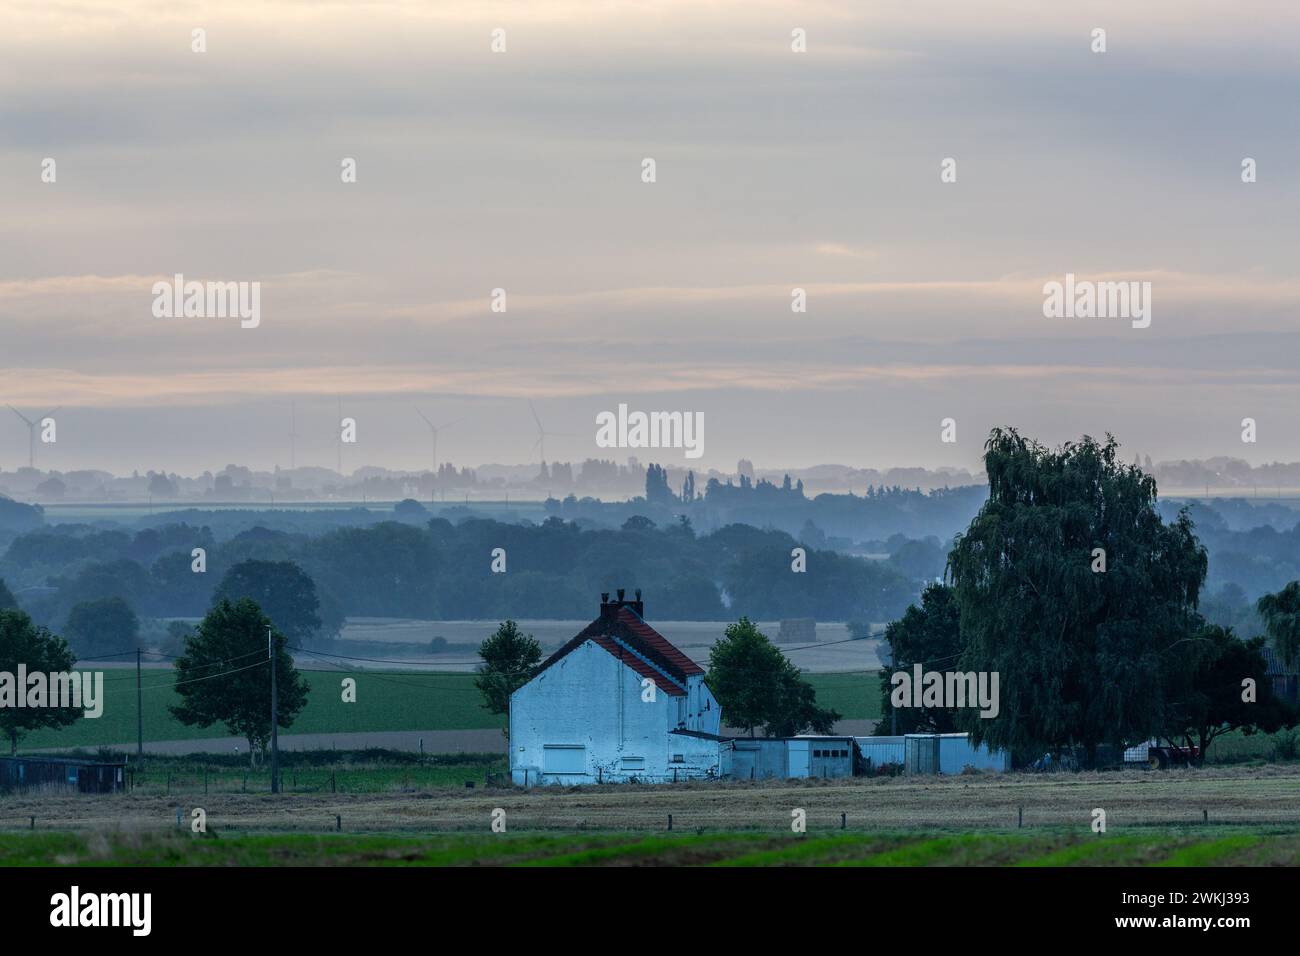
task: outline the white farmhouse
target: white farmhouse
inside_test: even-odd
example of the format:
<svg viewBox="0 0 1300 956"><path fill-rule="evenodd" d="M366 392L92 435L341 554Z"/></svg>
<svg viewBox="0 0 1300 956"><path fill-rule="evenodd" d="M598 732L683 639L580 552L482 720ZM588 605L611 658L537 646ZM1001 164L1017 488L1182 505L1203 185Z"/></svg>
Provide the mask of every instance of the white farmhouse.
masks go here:
<svg viewBox="0 0 1300 956"><path fill-rule="evenodd" d="M546 660L535 676L512 695L509 719L510 762L513 782L524 786L540 783L577 784L626 781L659 782L720 776L725 739L719 736L721 717L719 705L704 683L705 671L645 622L640 590L634 600L625 600L621 589L614 601L602 593L600 616Z"/></svg>

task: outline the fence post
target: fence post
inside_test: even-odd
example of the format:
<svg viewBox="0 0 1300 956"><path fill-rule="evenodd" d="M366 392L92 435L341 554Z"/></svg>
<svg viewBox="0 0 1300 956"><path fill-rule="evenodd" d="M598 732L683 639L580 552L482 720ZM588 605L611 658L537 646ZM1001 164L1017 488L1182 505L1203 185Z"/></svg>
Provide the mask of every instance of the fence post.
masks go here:
<svg viewBox="0 0 1300 956"><path fill-rule="evenodd" d="M341 833L341 815L336 815L336 831Z"/></svg>
<svg viewBox="0 0 1300 956"><path fill-rule="evenodd" d="M846 824L847 816L846 812L841 812L841 828L842 830L846 829Z"/></svg>
<svg viewBox="0 0 1300 956"><path fill-rule="evenodd" d="M1023 806L1018 807L1018 828L1023 828Z"/></svg>
<svg viewBox="0 0 1300 956"><path fill-rule="evenodd" d="M337 789L335 773L333 770L331 773L331 792L336 794Z"/></svg>
<svg viewBox="0 0 1300 956"><path fill-rule="evenodd" d="M673 828L673 816L670 812L668 815L668 826L667 828L670 832Z"/></svg>

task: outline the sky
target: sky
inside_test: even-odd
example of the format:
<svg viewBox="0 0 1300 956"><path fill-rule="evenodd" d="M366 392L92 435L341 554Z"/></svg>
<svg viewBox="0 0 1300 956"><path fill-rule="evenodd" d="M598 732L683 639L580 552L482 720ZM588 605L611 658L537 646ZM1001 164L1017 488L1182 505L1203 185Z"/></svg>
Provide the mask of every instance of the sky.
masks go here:
<svg viewBox="0 0 1300 956"><path fill-rule="evenodd" d="M459 464L537 460L533 403L547 430L547 458L627 457L730 470L744 456L761 468L815 465L977 467L988 428L1008 424L1049 444L1111 431L1125 449L1157 460L1228 455L1258 463L1300 460L1299 89L1300 7L1290 0L1102 2L547 2L0 2L0 400L32 417L57 407L57 442L39 449L40 467L199 472L236 462L258 468L289 465L290 408L297 409L297 465L334 466L339 400L358 428L348 463L426 468L430 435L415 409L448 423L438 454ZM700 412L706 419L704 457L596 447L596 416L625 402L631 410ZM219 317L156 317L153 288L178 273L195 282L260 282L260 325ZM1045 282L1150 282L1152 319L1044 317ZM0 470L27 463L27 427L0 409ZM1257 421L1257 442L1241 441L1245 417ZM793 289L806 290L807 312L791 311ZM356 182L341 181L344 158L356 160ZM1255 160L1257 181L1242 182L1243 159ZM506 311L491 310L493 289L506 290ZM193 52L193 29L205 30L206 52ZM793 30L804 30L807 52L792 51ZM954 419L956 441L942 441L943 419Z"/></svg>

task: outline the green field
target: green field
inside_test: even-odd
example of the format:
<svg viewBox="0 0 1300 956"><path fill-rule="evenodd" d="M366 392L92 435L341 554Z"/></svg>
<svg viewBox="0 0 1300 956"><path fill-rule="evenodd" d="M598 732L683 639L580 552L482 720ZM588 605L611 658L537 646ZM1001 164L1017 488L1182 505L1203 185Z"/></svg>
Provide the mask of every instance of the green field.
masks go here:
<svg viewBox="0 0 1300 956"><path fill-rule="evenodd" d="M749 833L629 834L460 834L414 838L382 835L269 835L207 836L184 833L0 833L0 866L82 865L174 866L397 865L622 866L626 865L801 866L1183 866L1294 865L1300 854L1300 830L1224 827L1142 830L1100 836L1078 830L1040 833L850 833L826 835L762 835Z"/></svg>
<svg viewBox="0 0 1300 956"><path fill-rule="evenodd" d="M355 793L423 792L444 787L461 787L470 782L482 787L491 776L496 782L504 779L508 771L505 754L476 753L419 755L411 752L373 749L360 751L285 751L280 758L282 792L288 793ZM251 769L243 756L207 754L196 760L189 757L149 755L139 762L131 755L129 787L132 794L187 796L240 793L267 794L271 792L270 771L266 761Z"/></svg>
<svg viewBox="0 0 1300 956"><path fill-rule="evenodd" d="M471 673L303 670L310 687L309 702L286 733L343 733L376 731L489 729L504 727L504 721L485 710ZM65 729L36 731L22 738L19 746L26 751L65 747L92 747L130 743L136 739L137 703L135 670L114 669L105 671L103 715L96 719L83 719ZM167 707L178 702L172 671L155 669L143 671L144 735L146 741L185 740L229 735L223 724L204 728L184 726L172 717ZM816 689L819 703L837 709L846 720L878 717L879 703L877 677L865 674L812 674L807 677ZM341 682L346 676L357 680L357 702L342 703Z"/></svg>
<svg viewBox="0 0 1300 956"><path fill-rule="evenodd" d="M310 686L308 703L286 733L343 733L372 731L493 728L503 726L503 721L487 712L469 674L321 670L303 671ZM104 714L96 719L83 719L66 729L34 731L19 742L23 750L65 747L90 747L127 743L136 740L137 702L135 671L117 669L104 672ZM146 741L178 740L227 736L229 731L221 724L206 728L185 726L171 716L168 707L180 701L171 685L175 678L170 670L143 671L144 735ZM341 682L346 676L357 680L357 702L345 704L341 698Z"/></svg>

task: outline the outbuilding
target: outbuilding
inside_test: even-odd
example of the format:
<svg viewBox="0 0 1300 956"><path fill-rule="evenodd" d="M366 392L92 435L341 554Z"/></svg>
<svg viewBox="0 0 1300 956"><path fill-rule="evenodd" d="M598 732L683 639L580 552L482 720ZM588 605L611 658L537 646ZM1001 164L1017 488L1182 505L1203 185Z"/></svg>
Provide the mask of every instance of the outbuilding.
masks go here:
<svg viewBox="0 0 1300 956"><path fill-rule="evenodd" d="M1011 770L1011 757L1009 751L993 751L985 744L975 746L970 743L968 734L962 733L942 734L909 734L904 737L905 761L905 774L959 774L968 769L1004 772Z"/></svg>
<svg viewBox="0 0 1300 956"><path fill-rule="evenodd" d="M807 736L759 738L733 738L729 750L724 753L723 775L741 780L816 778L828 779L853 776L855 764L855 745L852 736Z"/></svg>
<svg viewBox="0 0 1300 956"><path fill-rule="evenodd" d="M21 790L41 788L88 793L112 793L125 789L125 762L106 762L64 757L10 757L0 757L0 790Z"/></svg>

